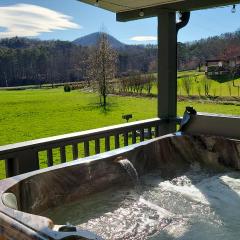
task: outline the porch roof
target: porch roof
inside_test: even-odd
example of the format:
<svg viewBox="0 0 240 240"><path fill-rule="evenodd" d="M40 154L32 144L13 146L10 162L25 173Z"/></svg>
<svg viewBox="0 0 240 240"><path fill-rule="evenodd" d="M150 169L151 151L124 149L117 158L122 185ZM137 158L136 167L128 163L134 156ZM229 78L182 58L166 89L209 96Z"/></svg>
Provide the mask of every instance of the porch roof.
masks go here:
<svg viewBox="0 0 240 240"><path fill-rule="evenodd" d="M157 16L161 11L191 11L196 10L216 7L230 5L240 3L240 0L77 0L91 5L95 5L97 1L99 6L99 7L108 10L117 14L117 21L126 21L149 17ZM139 16L139 11L144 10L144 16Z"/></svg>

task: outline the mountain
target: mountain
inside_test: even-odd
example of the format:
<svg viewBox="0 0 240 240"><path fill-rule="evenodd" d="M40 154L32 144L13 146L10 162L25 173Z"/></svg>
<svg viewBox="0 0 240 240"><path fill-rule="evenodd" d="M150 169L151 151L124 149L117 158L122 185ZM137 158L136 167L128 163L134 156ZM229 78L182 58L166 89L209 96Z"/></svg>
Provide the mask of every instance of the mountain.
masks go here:
<svg viewBox="0 0 240 240"><path fill-rule="evenodd" d="M74 44L85 46L91 46L96 45L97 42L99 38L100 32L96 32L91 34L90 34L79 38L73 41ZM112 47L117 49L124 48L126 45L118 40L112 36L108 34L107 34L109 42Z"/></svg>

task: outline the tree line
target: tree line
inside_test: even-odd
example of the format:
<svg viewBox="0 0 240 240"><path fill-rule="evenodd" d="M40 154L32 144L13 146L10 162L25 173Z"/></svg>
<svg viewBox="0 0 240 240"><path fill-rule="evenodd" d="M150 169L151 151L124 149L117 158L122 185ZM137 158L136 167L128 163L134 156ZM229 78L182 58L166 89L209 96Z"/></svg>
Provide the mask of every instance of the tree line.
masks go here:
<svg viewBox="0 0 240 240"><path fill-rule="evenodd" d="M55 83L76 82L85 80L88 81L89 74L87 73L94 47L83 47L67 41L43 41L18 37L14 38L0 40L0 87L5 87L36 84L40 85L48 83ZM157 51L153 50L157 47L131 46L126 46L125 48L117 51L117 65L116 76L125 76L129 74L129 72L138 71L143 73L151 71L156 71L156 68L152 67L154 60L156 63L156 57Z"/></svg>
<svg viewBox="0 0 240 240"><path fill-rule="evenodd" d="M15 38L14 39L2 40L0 44L0 86L12 86L23 85L51 83L59 83L69 81L78 81L84 79L84 66L86 66L85 60L88 53L87 49L80 46L77 46L68 42L60 41L40 41Z"/></svg>
<svg viewBox="0 0 240 240"><path fill-rule="evenodd" d="M4 39L0 40L0 87L5 87L36 84L73 82L88 81L89 74L87 73L88 69L90 56L92 55L93 47L83 47L67 41L43 41L35 39L21 38L16 37L9 39ZM228 58L240 55L240 30L233 33L228 33L218 36L187 43L178 43L178 70L187 70L199 68L204 65L207 59ZM116 49L117 57L116 77L128 77L134 72L138 74L153 73L157 71L157 45L126 45L124 48Z"/></svg>
<svg viewBox="0 0 240 240"><path fill-rule="evenodd" d="M233 57L240 56L240 30L232 33L226 33L219 36L210 37L205 39L202 39L197 41L185 43L178 43L178 66L179 70L187 70L199 68L204 65L206 60L225 59L229 59Z"/></svg>

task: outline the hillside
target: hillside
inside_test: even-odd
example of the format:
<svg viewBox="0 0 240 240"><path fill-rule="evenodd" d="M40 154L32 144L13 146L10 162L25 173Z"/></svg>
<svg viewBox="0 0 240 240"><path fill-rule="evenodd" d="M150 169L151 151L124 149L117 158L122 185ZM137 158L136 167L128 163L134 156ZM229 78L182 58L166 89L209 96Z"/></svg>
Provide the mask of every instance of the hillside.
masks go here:
<svg viewBox="0 0 240 240"><path fill-rule="evenodd" d="M78 45L85 46L91 46L96 45L97 42L99 38L100 34L100 32L96 32L91 34L78 38L72 42ZM125 46L125 44L121 42L112 36L108 34L107 33L109 42L113 48L117 49L124 48Z"/></svg>
<svg viewBox="0 0 240 240"><path fill-rule="evenodd" d="M56 40L43 41L38 39L19 38L3 39L0 40L0 72L2 77L0 79L0 87L7 87L25 85L53 83L59 83L86 80L86 70L88 66L88 61L91 51L90 46L95 45L100 33L94 33L83 37L79 38L73 42ZM192 70L196 69L200 66L204 66L207 59L224 58L228 59L235 56L240 56L240 30L232 33L228 33L218 36L212 37L189 43L178 43L178 70ZM118 55L117 77L123 76L127 76L131 73L145 73L157 71L157 45L126 45L109 35L109 41L112 46L117 49Z"/></svg>
<svg viewBox="0 0 240 240"><path fill-rule="evenodd" d="M207 38L192 42L182 43L178 43L178 65L181 70L191 69L195 69L199 64L204 65L206 60L213 59L228 59L232 57L240 56L240 30L234 32L222 34L218 36L215 36Z"/></svg>

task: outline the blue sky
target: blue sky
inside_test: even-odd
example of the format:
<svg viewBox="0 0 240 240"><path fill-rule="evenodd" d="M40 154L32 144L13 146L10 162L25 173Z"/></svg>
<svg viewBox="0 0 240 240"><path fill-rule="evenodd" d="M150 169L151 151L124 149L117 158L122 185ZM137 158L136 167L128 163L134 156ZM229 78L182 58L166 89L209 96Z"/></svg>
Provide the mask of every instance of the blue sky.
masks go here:
<svg viewBox="0 0 240 240"><path fill-rule="evenodd" d="M115 14L74 0L0 0L0 37L9 37L14 35L27 36L43 39L51 39L72 40L90 33L98 31L104 26L108 33L125 43L132 44L156 43L155 39L157 32L157 23L156 18L152 18L124 23L117 22L115 19ZM199 11L192 12L190 23L180 32L178 41L184 42L196 40L216 35L227 32L231 32L240 28L239 20L240 16L240 5L236 5L237 11L235 14L231 13L231 6L222 8ZM146 39L154 39L151 41L146 41Z"/></svg>

